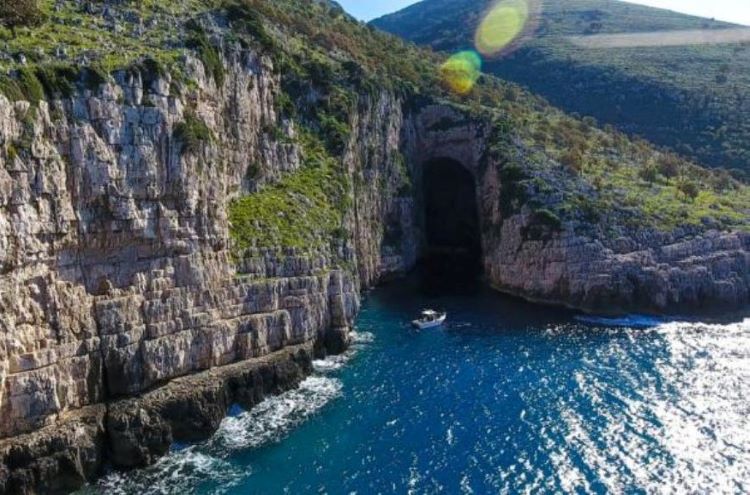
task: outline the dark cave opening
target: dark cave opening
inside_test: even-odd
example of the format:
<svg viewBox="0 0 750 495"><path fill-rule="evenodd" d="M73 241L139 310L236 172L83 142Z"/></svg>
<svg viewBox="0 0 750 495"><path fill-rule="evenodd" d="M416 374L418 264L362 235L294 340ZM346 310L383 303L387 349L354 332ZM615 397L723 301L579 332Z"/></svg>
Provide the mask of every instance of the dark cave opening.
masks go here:
<svg viewBox="0 0 750 495"><path fill-rule="evenodd" d="M422 268L429 284L438 284L442 282L453 284L464 282L471 283L477 280L481 272L481 242L475 181L471 172L455 160L443 158L430 161L425 165L423 178L425 237L426 243L422 259Z"/></svg>

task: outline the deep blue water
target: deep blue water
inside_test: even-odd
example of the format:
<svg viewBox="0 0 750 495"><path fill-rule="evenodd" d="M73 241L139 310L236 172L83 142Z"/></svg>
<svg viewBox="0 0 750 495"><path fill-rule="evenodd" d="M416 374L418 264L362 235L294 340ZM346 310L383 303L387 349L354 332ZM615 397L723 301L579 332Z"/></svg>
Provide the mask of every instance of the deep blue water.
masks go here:
<svg viewBox="0 0 750 495"><path fill-rule="evenodd" d="M246 494L359 493L750 493L750 319L723 325L668 322L631 318L618 321L578 317L576 313L530 305L486 290L431 299L421 294L412 278L375 291L366 296L353 348L346 356L316 362L316 373L297 390L267 400L249 414L235 409L212 439L199 445L181 446L151 469L106 477L95 491L105 493ZM444 329L414 332L407 323L426 306L447 308L450 322Z"/></svg>

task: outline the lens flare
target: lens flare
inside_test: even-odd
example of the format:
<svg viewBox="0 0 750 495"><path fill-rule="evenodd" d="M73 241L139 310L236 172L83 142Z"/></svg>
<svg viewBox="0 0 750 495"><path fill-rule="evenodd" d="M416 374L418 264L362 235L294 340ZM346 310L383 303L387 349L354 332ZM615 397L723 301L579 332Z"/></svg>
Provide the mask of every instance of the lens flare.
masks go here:
<svg viewBox="0 0 750 495"><path fill-rule="evenodd" d="M532 0L500 0L490 8L479 25L475 35L475 47L483 56L496 56L500 54L522 35L527 29L534 5Z"/></svg>
<svg viewBox="0 0 750 495"><path fill-rule="evenodd" d="M481 74L481 69L482 61L480 55L473 51L463 51L453 55L441 66L440 73L442 81L448 89L460 95L465 95L470 93Z"/></svg>

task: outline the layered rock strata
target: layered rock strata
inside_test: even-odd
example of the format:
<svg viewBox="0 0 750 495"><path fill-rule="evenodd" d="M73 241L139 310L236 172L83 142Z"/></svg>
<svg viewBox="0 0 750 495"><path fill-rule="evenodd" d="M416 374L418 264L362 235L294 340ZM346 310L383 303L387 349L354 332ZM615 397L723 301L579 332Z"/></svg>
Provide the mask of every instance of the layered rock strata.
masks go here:
<svg viewBox="0 0 750 495"><path fill-rule="evenodd" d="M268 62L248 51L229 56L226 80L221 88L205 76L201 63L187 58L185 68L198 88L188 96L171 95L170 78L136 71L118 73L115 81L64 100L12 103L0 95L0 140L4 144L0 172L0 493L66 493L99 475L105 462L121 468L152 463L174 439L190 440L210 434L233 402L250 407L264 396L294 386L308 372L312 356L346 349L349 329L359 306L359 278L355 270L343 268L342 261L356 266L354 250L335 253L278 249L246 253L239 261L230 253L227 208L230 199L248 190L246 169L259 162L263 169L252 188L300 168L300 148L269 137L264 129L286 125L291 136L294 127L278 118L275 108L278 79ZM174 130L191 115L198 116L210 129L211 139L189 153ZM184 417L191 417L196 423L184 425Z"/></svg>
<svg viewBox="0 0 750 495"><path fill-rule="evenodd" d="M181 96L168 76L126 70L96 90L81 90L68 99L31 105L0 100L0 269L0 493L63 493L97 477L106 462L124 469L151 463L175 440L192 441L210 435L231 403L252 406L265 395L294 386L309 370L313 354L343 351L359 303L359 290L412 268L425 245L422 175L433 159L452 159L471 172L476 184L483 262L488 280L498 289L535 300L593 310L610 309L663 311L698 303L740 306L750 301L748 234L699 232L613 238L594 228L567 223L529 236L536 219L527 205L508 215L501 206L504 189L499 172L506 159L490 154L491 123L453 104L413 100L385 89L362 94L350 118L348 139L339 159L352 187L341 238L328 249L293 249L283 246L232 253L227 208L232 199L258 190L301 168L303 159L294 122L278 115L279 77L269 60L247 50L227 50L225 81L218 87L196 59L186 58L184 70L195 88ZM190 118L205 123L211 138L187 149L175 130ZM522 164L531 151L519 145L512 159Z"/></svg>

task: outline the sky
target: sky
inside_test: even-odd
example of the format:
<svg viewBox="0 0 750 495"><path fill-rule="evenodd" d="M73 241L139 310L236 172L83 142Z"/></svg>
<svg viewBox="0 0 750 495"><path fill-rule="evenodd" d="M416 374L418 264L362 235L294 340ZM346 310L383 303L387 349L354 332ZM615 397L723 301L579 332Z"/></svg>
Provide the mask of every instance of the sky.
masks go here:
<svg viewBox="0 0 750 495"><path fill-rule="evenodd" d="M709 18L713 18L750 26L750 0L635 0L631 3L638 3L678 11ZM414 0L338 0L341 5L354 16L364 20L370 20L385 14L397 11L415 2Z"/></svg>

